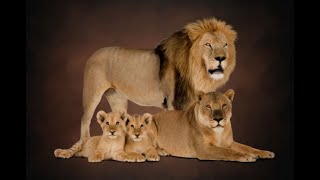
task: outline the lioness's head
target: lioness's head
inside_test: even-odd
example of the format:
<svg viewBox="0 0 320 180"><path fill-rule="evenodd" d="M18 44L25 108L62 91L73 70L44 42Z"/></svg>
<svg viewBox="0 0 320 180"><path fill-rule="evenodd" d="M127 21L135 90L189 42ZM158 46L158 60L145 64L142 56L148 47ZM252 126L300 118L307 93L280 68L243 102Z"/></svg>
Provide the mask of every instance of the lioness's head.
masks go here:
<svg viewBox="0 0 320 180"><path fill-rule="evenodd" d="M220 92L212 92L205 94L203 94L199 95L199 100L196 105L195 108L196 117L200 125L206 127L210 128L215 132L219 132L223 131L225 126L229 123L232 115L232 102L234 95L234 90L230 89L224 93L224 94Z"/></svg>
<svg viewBox="0 0 320 180"><path fill-rule="evenodd" d="M148 113L146 113L141 116L139 115L134 115L127 119L129 120L126 121L127 127L127 133L130 138L135 141L140 141L147 136L147 134L149 131L149 127L148 127L151 123L152 119L152 115Z"/></svg>
<svg viewBox="0 0 320 180"><path fill-rule="evenodd" d="M212 79L217 80L223 79L226 74L228 77L233 70L235 66L235 47L234 43L237 37L237 33L233 30L231 26L226 24L224 21L219 21L214 18L197 21L193 23L188 24L185 28L192 43L190 54L199 57L194 57L194 59L201 59L203 62L194 62L205 66L207 75ZM196 66L196 64L193 65Z"/></svg>
<svg viewBox="0 0 320 180"><path fill-rule="evenodd" d="M124 113L120 113L114 112L106 113L103 111L99 111L97 114L97 120L101 127L103 132L103 135L105 135L112 139L117 138L115 137L122 136L125 132L125 123L126 119L130 116Z"/></svg>

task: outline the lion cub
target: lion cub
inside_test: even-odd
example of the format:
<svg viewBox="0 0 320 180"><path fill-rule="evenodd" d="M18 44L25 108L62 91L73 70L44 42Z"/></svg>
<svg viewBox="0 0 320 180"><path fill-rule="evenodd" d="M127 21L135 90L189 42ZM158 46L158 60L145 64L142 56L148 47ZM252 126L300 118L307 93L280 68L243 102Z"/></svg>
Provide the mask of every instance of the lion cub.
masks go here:
<svg viewBox="0 0 320 180"><path fill-rule="evenodd" d="M83 157L87 157L89 162L100 162L106 159L112 159L117 161L130 162L134 161L134 159L130 157L124 152L125 138L125 122L128 117L128 115L112 112L107 114L103 111L99 111L97 114L97 121L101 126L103 133L101 136L97 136L91 137L85 142L80 142L81 140L75 144L69 149L56 149L54 152L54 156L62 158L69 158L73 156L73 155Z"/></svg>
<svg viewBox="0 0 320 180"><path fill-rule="evenodd" d="M156 134L158 146L162 148L172 155L178 157L197 158L201 160L220 160L246 162L254 162L258 158L272 158L275 156L273 152L257 149L234 141L233 136L231 123L232 109L232 103L234 96L234 91L230 89L224 93L214 92L200 95L197 102L196 102L185 111L167 111L161 112L153 116L153 123L151 126Z"/></svg>
<svg viewBox="0 0 320 180"><path fill-rule="evenodd" d="M155 148L155 139L154 134L151 130L150 125L152 121L152 115L148 113L146 113L141 116L139 115L134 115L127 119L127 133L126 138L125 151L131 158L135 159L136 162L143 162L147 160L150 161L159 161L160 157L158 153L163 156L169 155L163 150Z"/></svg>

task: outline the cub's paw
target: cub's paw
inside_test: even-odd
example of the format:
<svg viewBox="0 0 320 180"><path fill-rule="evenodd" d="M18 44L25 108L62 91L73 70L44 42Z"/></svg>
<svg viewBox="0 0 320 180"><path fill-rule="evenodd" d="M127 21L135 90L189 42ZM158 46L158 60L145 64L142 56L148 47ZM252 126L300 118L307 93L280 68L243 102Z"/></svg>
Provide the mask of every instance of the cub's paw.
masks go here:
<svg viewBox="0 0 320 180"><path fill-rule="evenodd" d="M88 158L88 162L100 162L104 159L102 154L98 153L97 153L89 157Z"/></svg>
<svg viewBox="0 0 320 180"><path fill-rule="evenodd" d="M146 160L146 159L143 155L139 154L137 154L137 156L136 154L134 158L136 162L145 162Z"/></svg>
<svg viewBox="0 0 320 180"><path fill-rule="evenodd" d="M147 161L159 161L160 160L160 156L157 154L149 153L151 154L147 154L146 157Z"/></svg>
<svg viewBox="0 0 320 180"><path fill-rule="evenodd" d="M260 151L257 153L257 154L259 158L264 158L271 159L275 157L275 154L273 152L267 151L262 151L264 150Z"/></svg>
<svg viewBox="0 0 320 180"><path fill-rule="evenodd" d="M54 152L55 157L62 158L69 158L73 155L71 151L67 149L56 149Z"/></svg>
<svg viewBox="0 0 320 180"><path fill-rule="evenodd" d="M244 155L240 155L238 159L237 160L237 161L242 162L255 162L257 158L257 156L252 154L242 154Z"/></svg>
<svg viewBox="0 0 320 180"><path fill-rule="evenodd" d="M130 156L127 154L123 152L116 154L113 158L113 160L124 162L136 162L136 161L135 157L131 156Z"/></svg>
<svg viewBox="0 0 320 180"><path fill-rule="evenodd" d="M161 156L167 156L171 155L168 153L166 153L168 152L163 149L157 149L158 154Z"/></svg>

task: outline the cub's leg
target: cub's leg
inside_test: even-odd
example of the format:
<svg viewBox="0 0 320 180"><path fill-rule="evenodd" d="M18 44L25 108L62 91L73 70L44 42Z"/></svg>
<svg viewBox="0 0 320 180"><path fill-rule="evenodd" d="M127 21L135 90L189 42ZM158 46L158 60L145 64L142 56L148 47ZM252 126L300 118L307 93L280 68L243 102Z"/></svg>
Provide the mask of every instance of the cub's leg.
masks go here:
<svg viewBox="0 0 320 180"><path fill-rule="evenodd" d="M129 156L126 152L125 154L124 150L118 150L114 152L113 151L112 158L114 160L124 162L135 162L135 158L131 156Z"/></svg>
<svg viewBox="0 0 320 180"><path fill-rule="evenodd" d="M67 149L56 149L54 152L55 157L62 158L69 158L73 156L74 154L79 152L80 150L81 152L82 146L82 140L79 140L78 142L74 144L71 148Z"/></svg>
<svg viewBox="0 0 320 180"><path fill-rule="evenodd" d="M275 156L275 154L273 152L262 150L257 149L246 145L235 142L230 146L230 148L240 152L245 153L253 154L259 158L274 158Z"/></svg>
<svg viewBox="0 0 320 180"><path fill-rule="evenodd" d="M159 156L157 151L156 148L153 147L151 148L145 153L146 155L146 159L149 161L158 161L160 160L160 156Z"/></svg>
<svg viewBox="0 0 320 180"><path fill-rule="evenodd" d="M214 146L207 144L209 145L197 146L196 148L196 152L199 160L219 160L230 161L249 162L254 162L256 161L256 157L250 154L247 154L236 151L234 149L228 148L223 148Z"/></svg>
<svg viewBox="0 0 320 180"><path fill-rule="evenodd" d="M133 152L126 152L130 160L131 159L133 158L135 161L136 162L145 162L146 160L146 159L143 155Z"/></svg>
<svg viewBox="0 0 320 180"><path fill-rule="evenodd" d="M126 97L120 93L113 89L109 89L105 94L106 97L108 101L111 108L112 112L127 112L128 101Z"/></svg>
<svg viewBox="0 0 320 180"><path fill-rule="evenodd" d="M163 156L169 156L170 154L168 152L161 148L157 148L157 151L158 155Z"/></svg>

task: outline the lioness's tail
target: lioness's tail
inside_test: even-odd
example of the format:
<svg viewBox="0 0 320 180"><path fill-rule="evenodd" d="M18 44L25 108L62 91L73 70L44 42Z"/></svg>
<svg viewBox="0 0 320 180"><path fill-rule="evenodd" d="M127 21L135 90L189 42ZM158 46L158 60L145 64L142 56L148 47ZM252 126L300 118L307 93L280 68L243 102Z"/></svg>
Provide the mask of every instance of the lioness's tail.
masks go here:
<svg viewBox="0 0 320 180"><path fill-rule="evenodd" d="M81 151L83 143L82 139L81 141L80 139L78 142L74 144L71 148L67 149L56 149L54 152L55 157L62 158L69 158L76 154L76 155L80 154L77 152Z"/></svg>

